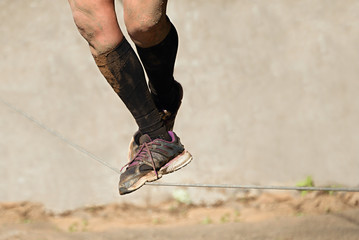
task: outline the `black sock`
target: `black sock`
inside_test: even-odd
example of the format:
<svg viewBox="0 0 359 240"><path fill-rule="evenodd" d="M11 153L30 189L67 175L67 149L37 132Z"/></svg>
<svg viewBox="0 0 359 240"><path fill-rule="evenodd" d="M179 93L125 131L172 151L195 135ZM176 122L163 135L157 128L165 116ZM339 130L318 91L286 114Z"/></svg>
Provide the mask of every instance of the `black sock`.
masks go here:
<svg viewBox="0 0 359 240"><path fill-rule="evenodd" d="M162 109L170 110L178 108L178 100L183 96L178 96L178 86L173 77L174 67L178 46L178 35L176 29L171 22L171 28L168 34L162 42L152 47L147 48L143 48L136 46L139 55L149 79L149 84L152 95L154 95L154 100L156 105L159 110L164 110Z"/></svg>
<svg viewBox="0 0 359 240"><path fill-rule="evenodd" d="M135 53L125 38L116 48L106 53L94 57L97 65L104 76L114 90L119 96L129 110L136 121L142 134L148 134L152 139L161 138L167 140L171 140L171 139L166 130L160 115L151 97L146 81L142 67Z"/></svg>

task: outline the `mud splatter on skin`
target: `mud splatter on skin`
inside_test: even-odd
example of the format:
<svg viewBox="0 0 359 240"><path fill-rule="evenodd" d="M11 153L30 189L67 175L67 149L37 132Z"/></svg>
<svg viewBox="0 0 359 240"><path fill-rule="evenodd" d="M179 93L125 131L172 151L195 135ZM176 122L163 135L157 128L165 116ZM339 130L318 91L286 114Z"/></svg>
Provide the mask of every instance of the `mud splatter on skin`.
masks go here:
<svg viewBox="0 0 359 240"><path fill-rule="evenodd" d="M71 7L75 23L80 33L85 39L88 43L90 47L91 51L93 55L97 55L108 51L112 49L121 41L123 36L120 29L118 25L116 14L114 7L114 2L108 1L109 2L78 0L68 0Z"/></svg>
<svg viewBox="0 0 359 240"><path fill-rule="evenodd" d="M68 0L70 4L74 17L75 22L81 35L86 39L90 46L91 51L94 56L104 53L114 48L122 40L123 36L118 24L113 1L85 0ZM170 25L166 17L167 0L124 0L123 3L125 23L129 34L134 43L141 47L151 47L161 42L168 33L170 29Z"/></svg>
<svg viewBox="0 0 359 240"><path fill-rule="evenodd" d="M90 9L96 6L89 6L85 5L83 1L71 0L69 0L69 2L73 12L74 18L75 23L81 35L82 35L92 48L96 48L95 47L98 43L95 39L95 33L99 31L103 30L103 28L99 21L98 22L94 14L94 13L95 12Z"/></svg>

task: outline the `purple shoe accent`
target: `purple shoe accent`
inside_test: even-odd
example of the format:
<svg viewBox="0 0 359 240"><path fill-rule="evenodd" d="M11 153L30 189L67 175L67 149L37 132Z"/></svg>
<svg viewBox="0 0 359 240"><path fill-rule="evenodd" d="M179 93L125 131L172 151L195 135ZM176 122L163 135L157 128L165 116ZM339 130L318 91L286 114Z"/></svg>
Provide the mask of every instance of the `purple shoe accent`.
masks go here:
<svg viewBox="0 0 359 240"><path fill-rule="evenodd" d="M174 126L176 116L179 109L180 108L183 96L183 89L181 85L181 84L176 81L175 80L175 84L178 91L177 94L177 102L174 107L173 109L164 109L159 102L159 99L153 94L151 94L154 101L161 115L161 117L163 121L167 131L172 131ZM129 146L128 157L128 161L131 161L139 150L140 146L139 139L141 137L141 133L137 130L132 138Z"/></svg>
<svg viewBox="0 0 359 240"><path fill-rule="evenodd" d="M147 134L140 137L140 146L139 150L133 159L128 163L122 167L121 172L119 186L119 191L121 195L129 193L136 190L149 181L154 181L162 177L163 174L167 174L181 168L186 165L192 160L192 156L185 150L179 139L174 132L170 131L168 132L172 139L171 142L160 139L151 140L151 139ZM169 164L173 162L173 165Z"/></svg>
<svg viewBox="0 0 359 240"><path fill-rule="evenodd" d="M171 142L174 142L175 140L175 135L173 131L168 131L168 133L170 136L172 140Z"/></svg>

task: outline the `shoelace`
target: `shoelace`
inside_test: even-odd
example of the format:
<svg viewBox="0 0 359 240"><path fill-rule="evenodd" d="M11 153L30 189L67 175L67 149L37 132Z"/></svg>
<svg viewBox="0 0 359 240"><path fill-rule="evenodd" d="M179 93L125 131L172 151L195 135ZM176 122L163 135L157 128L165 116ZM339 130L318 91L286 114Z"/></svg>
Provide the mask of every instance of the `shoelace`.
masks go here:
<svg viewBox="0 0 359 240"><path fill-rule="evenodd" d="M122 170L126 167L133 166L134 164L132 163L136 162L140 162L144 160L142 159L145 158L146 154L147 152L149 156L152 164L153 170L155 171L157 179L158 177L158 173L155 167L155 163L152 157L152 155L149 149L149 146L152 145L152 142L146 143L148 142L144 142L141 146L140 149L133 159L133 160L129 162L122 167L120 171L122 172Z"/></svg>

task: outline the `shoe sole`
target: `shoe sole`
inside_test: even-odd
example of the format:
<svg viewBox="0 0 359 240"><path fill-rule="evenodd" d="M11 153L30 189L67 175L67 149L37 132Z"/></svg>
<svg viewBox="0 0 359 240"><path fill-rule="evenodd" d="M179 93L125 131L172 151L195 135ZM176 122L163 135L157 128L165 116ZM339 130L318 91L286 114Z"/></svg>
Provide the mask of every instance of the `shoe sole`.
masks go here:
<svg viewBox="0 0 359 240"><path fill-rule="evenodd" d="M191 154L187 151L185 150L184 152L179 155L175 158L170 161L159 170L158 173L160 173L162 175L168 174L178 170L184 167L189 164L192 160L193 158Z"/></svg>
<svg viewBox="0 0 359 240"><path fill-rule="evenodd" d="M165 165L159 170L158 169L157 176L155 171L152 171L143 176L133 185L129 188L125 188L123 187L119 188L119 192L121 196L122 195L130 193L138 189L143 186L146 182L152 182L157 180L161 178L163 175L171 173L180 169L184 167L189 164L192 160L193 158L191 154L187 151L185 149L185 151L173 159Z"/></svg>

